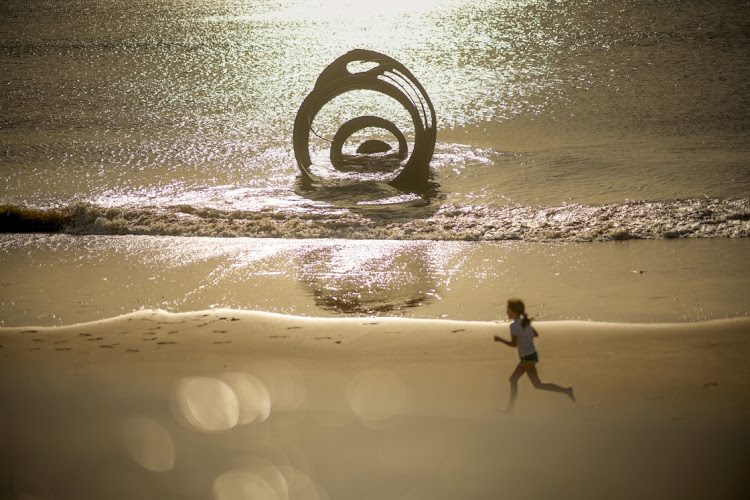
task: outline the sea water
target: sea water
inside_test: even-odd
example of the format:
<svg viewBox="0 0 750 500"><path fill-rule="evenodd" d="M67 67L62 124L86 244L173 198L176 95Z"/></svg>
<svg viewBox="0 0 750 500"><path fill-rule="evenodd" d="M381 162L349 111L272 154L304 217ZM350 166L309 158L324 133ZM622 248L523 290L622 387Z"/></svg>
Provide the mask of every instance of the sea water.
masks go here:
<svg viewBox="0 0 750 500"><path fill-rule="evenodd" d="M556 243L675 238L750 237L750 9L746 1L622 0L415 1L248 0L4 0L0 6L0 222L6 232L39 230L72 234L242 237L269 237L286 239L515 241ZM437 142L431 164L430 190L414 192L353 174L346 182L301 183L292 145L292 127L298 109L323 68L354 47L378 51L403 63L424 86L437 111ZM404 109L373 91L354 91L332 101L316 118L311 148L314 161L324 163L332 135L347 116L374 113L404 124ZM22 251L25 240L4 239L4 252Z"/></svg>
<svg viewBox="0 0 750 500"><path fill-rule="evenodd" d="M296 237L325 236L371 238L586 240L675 236L747 236L750 187L750 77L749 8L746 2L721 1L573 0L362 2L356 1L116 0L6 0L0 8L0 204L23 208L78 207L79 223L70 229L79 232L199 234ZM290 133L297 109L326 65L354 47L379 51L404 63L424 86L437 109L438 136L432 167L435 189L426 197L379 186L300 188ZM387 106L374 91L358 91L315 120L316 133L331 139L341 112L375 102L386 118L399 117L399 105Z"/></svg>

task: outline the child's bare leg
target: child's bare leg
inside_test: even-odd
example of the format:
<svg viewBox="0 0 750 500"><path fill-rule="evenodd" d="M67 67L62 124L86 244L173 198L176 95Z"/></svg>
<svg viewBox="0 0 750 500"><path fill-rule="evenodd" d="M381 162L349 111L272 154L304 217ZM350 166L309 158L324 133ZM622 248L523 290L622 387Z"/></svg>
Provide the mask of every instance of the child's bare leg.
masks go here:
<svg viewBox="0 0 750 500"><path fill-rule="evenodd" d="M537 389L555 392L564 393L575 403L575 399L572 387L564 388L556 384L542 382L539 378L536 368L534 364L530 364L530 366L526 369L533 386Z"/></svg>
<svg viewBox="0 0 750 500"><path fill-rule="evenodd" d="M509 398L508 405L505 412L511 414L513 410L517 396L518 388L518 381L523 374L525 373L526 369L524 363L520 363L509 378L510 386L510 393Z"/></svg>

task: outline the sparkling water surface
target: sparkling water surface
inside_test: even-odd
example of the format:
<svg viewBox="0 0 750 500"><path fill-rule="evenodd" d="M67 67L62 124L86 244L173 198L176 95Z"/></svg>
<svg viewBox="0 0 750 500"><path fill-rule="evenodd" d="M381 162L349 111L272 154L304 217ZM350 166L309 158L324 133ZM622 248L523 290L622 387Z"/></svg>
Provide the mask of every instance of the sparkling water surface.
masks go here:
<svg viewBox="0 0 750 500"><path fill-rule="evenodd" d="M176 272L189 261L212 277L224 263L187 257L194 246L211 247L229 236L277 238L262 245L236 241L228 269L245 268L234 260L288 243L298 250L273 254L291 265L292 283L305 283L303 295L321 311L387 314L441 303L439 286L421 281L432 272L451 279L444 263L474 247L456 250L451 241L518 241L562 244L622 240L745 238L750 235L750 56L748 3L729 1L574 0L362 2L349 1L137 0L5 0L0 7L0 223L6 231L42 231L89 235L152 235L167 238L166 260L144 266L140 273ZM323 68L353 48L376 50L404 63L422 84L436 107L438 132L429 191L413 192L357 176L310 187L300 182L291 142L295 115ZM29 248L27 239L10 237L2 241L2 262L21 264L2 276L3 305L27 318L53 313L35 310L48 285L28 280L51 251L55 262L89 242L55 238ZM305 306L248 302L245 286L265 286L278 261L260 259L258 271L222 283L227 293L209 297L192 288L150 298L148 306L188 311L216 304L306 314ZM312 157L325 164L330 140L340 124L352 116L374 113L403 125L410 142L408 117L400 106L379 94L358 90L336 98L315 118ZM63 295L97 310L103 302L90 302L91 289L72 290L84 280L62 259L59 271L72 270ZM339 241L354 241L352 249L374 258L389 249L374 269L363 263L357 273L335 262L354 264L348 251L338 255ZM672 311L654 316L655 320L719 317L745 313L730 301L728 310L715 313ZM114 251L140 256L138 239L102 243L102 267ZM331 239L312 253L284 240ZM565 309L549 317L621 319ZM699 272L725 276L737 271L701 261ZM211 236L219 239L199 243L170 236ZM389 240L418 240L411 244L389 246ZM140 307L137 296L125 311ZM726 262L738 263L740 249ZM118 295L110 310L119 314Z"/></svg>
<svg viewBox="0 0 750 500"><path fill-rule="evenodd" d="M436 189L422 202L434 213L462 212L477 221L489 216L505 220L509 205L536 213L549 207L582 220L591 206L614 204L627 213L631 201L660 202L713 199L711 209L743 227L720 228L707 236L746 236L750 169L748 165L748 6L740 2L554 1L478 1L365 2L303 1L251 2L238 0L25 2L9 0L2 8L0 39L0 140L1 204L23 207L67 207L77 202L105 208L206 209L270 214L282 221L301 217L349 220L358 215L353 211L361 202L385 204L401 216L413 214L414 196L384 187L359 186L346 197L337 189L302 191L291 145L291 129L296 111L320 72L335 58L356 47L380 51L404 63L423 84L436 107L439 131L432 167ZM332 102L313 124L317 133L328 140L348 115L375 109L396 120L404 111L371 92L361 91ZM673 231L678 221L661 212L646 222L652 226L660 221ZM119 229L125 232L160 233L156 226ZM460 229L448 238L467 239L464 220L455 220ZM310 233L283 230L285 237L308 237ZM313 152L322 155L328 143L313 143ZM87 228L79 223L77 231L96 232L105 224ZM504 231L498 239L517 238ZM383 237L400 237L390 229Z"/></svg>

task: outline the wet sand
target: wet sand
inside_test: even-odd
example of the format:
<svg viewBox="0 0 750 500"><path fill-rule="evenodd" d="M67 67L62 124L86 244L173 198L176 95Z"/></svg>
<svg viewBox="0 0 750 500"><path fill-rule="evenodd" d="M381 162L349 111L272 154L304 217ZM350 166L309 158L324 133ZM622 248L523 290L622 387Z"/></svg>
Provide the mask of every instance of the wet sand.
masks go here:
<svg viewBox="0 0 750 500"><path fill-rule="evenodd" d="M690 323L626 324L568 321L538 321L541 379L576 388L577 404L560 395L534 390L525 378L521 382L515 415L502 414L508 394L508 378L517 360L514 350L492 341L493 334L508 335L508 323L392 318L308 318L225 309L177 314L148 310L96 322L59 327L0 328L0 497L85 498L309 499L602 498L734 498L743 491L750 432L750 319L742 318Z"/></svg>
<svg viewBox="0 0 750 500"><path fill-rule="evenodd" d="M460 241L383 241L123 236L0 235L0 326L54 326L101 320L145 308L184 313L218 307L308 316L389 316L489 321L504 317L506 298L521 296L532 314L543 320L586 320L634 323L698 321L750 315L750 238L653 240L589 243L468 242Z"/></svg>

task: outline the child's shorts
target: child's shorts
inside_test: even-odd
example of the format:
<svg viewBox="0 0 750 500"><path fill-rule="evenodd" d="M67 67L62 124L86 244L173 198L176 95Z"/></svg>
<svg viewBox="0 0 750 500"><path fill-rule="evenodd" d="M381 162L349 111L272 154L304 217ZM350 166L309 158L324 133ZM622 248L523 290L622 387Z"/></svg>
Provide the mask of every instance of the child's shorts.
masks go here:
<svg viewBox="0 0 750 500"><path fill-rule="evenodd" d="M524 356L523 355L520 359L521 363L525 363L529 362L532 363L536 363L539 361L537 352L534 352L528 355Z"/></svg>

